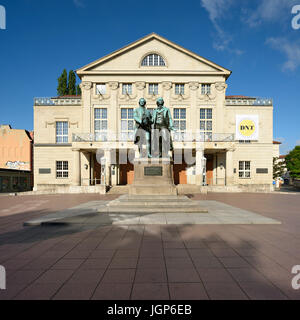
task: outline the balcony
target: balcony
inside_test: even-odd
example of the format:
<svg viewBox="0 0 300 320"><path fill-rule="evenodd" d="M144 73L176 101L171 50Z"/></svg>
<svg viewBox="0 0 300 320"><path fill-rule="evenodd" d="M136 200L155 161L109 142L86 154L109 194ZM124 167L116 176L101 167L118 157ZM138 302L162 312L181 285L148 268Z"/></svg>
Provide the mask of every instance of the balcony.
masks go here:
<svg viewBox="0 0 300 320"><path fill-rule="evenodd" d="M226 98L226 102L225 100L226 105L235 106L235 105L240 106L272 106L273 104L273 100L269 98Z"/></svg>
<svg viewBox="0 0 300 320"><path fill-rule="evenodd" d="M61 97L38 97L34 98L34 106L55 106L70 105L74 106L75 105L81 105L81 97L77 96L63 96Z"/></svg>
<svg viewBox="0 0 300 320"><path fill-rule="evenodd" d="M235 135L230 133L206 133L198 132L200 133L180 132L172 132L172 138L174 142L233 142L235 139ZM109 132L103 132L101 133L74 133L72 136L72 142L118 142L122 141L133 142L133 134L128 135L127 133L125 136L123 132L118 135L114 134L110 134Z"/></svg>

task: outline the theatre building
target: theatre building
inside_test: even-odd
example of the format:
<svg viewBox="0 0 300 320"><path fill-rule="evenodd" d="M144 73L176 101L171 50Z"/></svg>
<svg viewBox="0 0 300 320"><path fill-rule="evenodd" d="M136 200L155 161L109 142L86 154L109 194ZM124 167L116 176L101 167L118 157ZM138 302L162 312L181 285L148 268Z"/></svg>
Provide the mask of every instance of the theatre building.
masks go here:
<svg viewBox="0 0 300 320"><path fill-rule="evenodd" d="M156 106L157 97L163 97L166 106L171 109L175 130L172 134L174 147L173 156L182 157L183 161L176 161L173 166L174 182L178 187L196 190L253 191L270 191L272 186L273 134L273 104L271 99L240 96L226 96L227 84L231 71L156 34L151 34L77 70L77 73L81 80L82 96L69 96L34 99L34 129L35 133L34 154L34 190L47 190L73 192L104 192L105 187L132 184L134 177L134 168L131 160L137 155L137 147L133 142L134 121L133 112L142 96L147 102L146 107L152 111ZM189 153L195 161L186 161L184 153Z"/></svg>

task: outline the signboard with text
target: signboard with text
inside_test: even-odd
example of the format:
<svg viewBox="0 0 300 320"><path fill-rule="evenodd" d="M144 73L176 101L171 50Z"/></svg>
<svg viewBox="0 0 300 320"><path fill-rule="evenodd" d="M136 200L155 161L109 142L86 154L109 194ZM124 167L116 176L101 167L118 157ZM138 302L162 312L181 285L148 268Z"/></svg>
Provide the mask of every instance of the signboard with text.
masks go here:
<svg viewBox="0 0 300 320"><path fill-rule="evenodd" d="M236 115L236 140L258 140L259 138L259 116L257 115Z"/></svg>

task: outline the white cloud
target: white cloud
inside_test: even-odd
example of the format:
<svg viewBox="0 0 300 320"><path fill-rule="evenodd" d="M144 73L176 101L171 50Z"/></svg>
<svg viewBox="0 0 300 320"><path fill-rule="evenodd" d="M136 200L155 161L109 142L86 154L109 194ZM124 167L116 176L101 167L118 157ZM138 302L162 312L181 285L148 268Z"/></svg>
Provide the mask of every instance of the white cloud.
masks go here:
<svg viewBox="0 0 300 320"><path fill-rule="evenodd" d="M214 40L213 46L216 50L221 51L226 50L235 53L239 55L243 53L241 50L232 48L231 44L233 41L233 37L226 32L220 23L220 19L226 17L226 13L231 6L236 0L201 0L201 5L205 8L209 15L209 17L216 31L216 37Z"/></svg>
<svg viewBox="0 0 300 320"><path fill-rule="evenodd" d="M76 7L84 7L85 6L83 2L83 0L73 0L73 4L74 3Z"/></svg>
<svg viewBox="0 0 300 320"><path fill-rule="evenodd" d="M208 11L210 19L213 23L216 23L216 20L222 16L224 15L226 9L228 9L231 4L232 4L233 0L201 0L201 3L204 8Z"/></svg>
<svg viewBox="0 0 300 320"><path fill-rule="evenodd" d="M273 48L285 54L286 58L285 62L282 66L282 70L285 71L295 71L300 65L300 45L299 41L292 41L285 38L270 38L265 42L268 44Z"/></svg>
<svg viewBox="0 0 300 320"><path fill-rule="evenodd" d="M260 0L258 6L254 10L248 9L243 10L244 14L242 18L242 21L247 23L250 27L255 27L262 24L264 22L276 22L292 18L291 17L291 10L293 5L299 3L299 0Z"/></svg>
<svg viewBox="0 0 300 320"><path fill-rule="evenodd" d="M300 146L300 140L298 140L297 142L296 140L296 145L299 146Z"/></svg>

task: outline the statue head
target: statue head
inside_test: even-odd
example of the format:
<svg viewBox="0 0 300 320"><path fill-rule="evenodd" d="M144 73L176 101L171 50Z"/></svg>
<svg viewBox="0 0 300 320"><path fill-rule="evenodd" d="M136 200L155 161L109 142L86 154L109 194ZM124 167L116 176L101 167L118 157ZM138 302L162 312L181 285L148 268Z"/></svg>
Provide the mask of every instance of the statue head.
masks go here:
<svg viewBox="0 0 300 320"><path fill-rule="evenodd" d="M164 105L164 101L162 97L161 97L157 99L156 103L158 107L162 107Z"/></svg>
<svg viewBox="0 0 300 320"><path fill-rule="evenodd" d="M144 107L146 104L146 100L144 98L140 98L139 103L140 106Z"/></svg>

